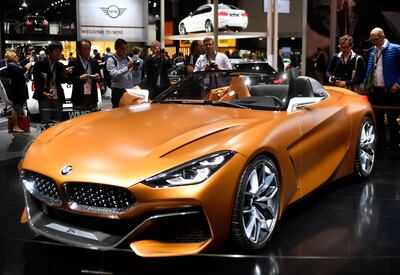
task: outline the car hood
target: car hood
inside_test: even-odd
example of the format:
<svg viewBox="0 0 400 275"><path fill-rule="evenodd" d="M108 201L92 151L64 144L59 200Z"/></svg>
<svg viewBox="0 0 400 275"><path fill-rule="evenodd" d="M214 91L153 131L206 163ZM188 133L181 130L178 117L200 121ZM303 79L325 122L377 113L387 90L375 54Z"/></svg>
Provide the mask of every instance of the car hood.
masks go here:
<svg viewBox="0 0 400 275"><path fill-rule="evenodd" d="M143 104L138 106L121 108L92 114L65 122L51 128L41 135L31 146L24 158L22 168L42 173L55 179L75 181L101 182L119 185L127 187L150 176L190 160L183 156L179 159L169 157L170 153L191 143L211 136L222 131L236 129L239 133L255 124L260 120L273 119L274 112L245 110L241 109L209 106L170 104ZM61 177L60 170L67 165L73 165L73 171L70 175Z"/></svg>

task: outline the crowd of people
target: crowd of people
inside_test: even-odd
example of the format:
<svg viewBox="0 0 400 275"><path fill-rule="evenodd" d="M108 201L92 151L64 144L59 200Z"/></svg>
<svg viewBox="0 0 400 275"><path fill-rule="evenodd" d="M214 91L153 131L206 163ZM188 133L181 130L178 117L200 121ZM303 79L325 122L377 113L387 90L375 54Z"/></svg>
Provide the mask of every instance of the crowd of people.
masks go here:
<svg viewBox="0 0 400 275"><path fill-rule="evenodd" d="M223 53L215 51L214 41L210 36L201 41L197 40L193 41L190 48L190 55L185 58L182 53L178 53L174 58L169 58L167 53L158 40L151 43L151 54L147 57L139 48L135 48L128 54L128 42L122 39L117 39L114 44L114 54L109 47L103 57L95 50L91 56L91 41L87 40L77 41L77 56L70 55L67 67L61 63L63 46L60 42L54 42L48 45L47 52L41 51L37 56L32 48L21 62L13 50L6 53L5 58L11 78L13 92L11 98L13 103L12 116L14 122L14 131L18 132L22 131L16 123L18 116L22 114L28 95L26 83L26 74L32 74L36 89L33 98L38 100L40 115L42 123L54 120L61 121L62 109L65 98L61 83L68 83L73 85L71 101L74 109L83 110L90 110L96 108L98 100L97 85L102 85L103 89L111 88L111 100L113 108L119 107L121 99L128 89L140 87L149 91L149 98L153 99L169 87L171 83L167 72L174 64L183 63L185 73L189 74L197 71L210 70L228 70L233 69L229 59L229 52ZM339 45L340 51L331 58L327 67L326 58L321 49L317 48L314 58L314 77L322 83L350 89L358 93L368 94L369 99L374 108L377 125L379 147L383 148L385 144L385 134L384 125L385 113L390 130L390 144L392 149L399 149L398 109L385 106L398 106L400 102L400 46L389 42L385 37L384 31L380 28L374 28L370 34L370 40L374 46L370 48L367 60L353 51L353 38L347 34L339 38ZM98 65L104 63L102 72Z"/></svg>

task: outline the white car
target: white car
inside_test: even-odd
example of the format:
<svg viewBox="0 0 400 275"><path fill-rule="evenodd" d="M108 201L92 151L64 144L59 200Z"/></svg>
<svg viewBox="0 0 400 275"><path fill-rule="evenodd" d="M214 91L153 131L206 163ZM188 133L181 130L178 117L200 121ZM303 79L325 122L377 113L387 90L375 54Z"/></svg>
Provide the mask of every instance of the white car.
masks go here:
<svg viewBox="0 0 400 275"><path fill-rule="evenodd" d="M179 33L184 34L192 32L202 32L200 31L212 32L214 24L213 15L213 4L206 4L201 6L191 13L179 23ZM223 4L218 4L218 25L219 29L229 28L230 29L242 30L247 28L248 22L248 16L247 12L236 7L231 5Z"/></svg>

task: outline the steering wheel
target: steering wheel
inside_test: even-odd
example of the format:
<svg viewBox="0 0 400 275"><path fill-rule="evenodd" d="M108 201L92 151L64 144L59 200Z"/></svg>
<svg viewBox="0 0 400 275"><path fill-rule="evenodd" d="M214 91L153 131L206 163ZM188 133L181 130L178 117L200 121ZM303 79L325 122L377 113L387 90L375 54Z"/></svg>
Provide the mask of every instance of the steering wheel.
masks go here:
<svg viewBox="0 0 400 275"><path fill-rule="evenodd" d="M282 100L279 98L275 96L269 95L267 95L268 98L272 98L277 104L278 102L278 106L281 107L284 105Z"/></svg>

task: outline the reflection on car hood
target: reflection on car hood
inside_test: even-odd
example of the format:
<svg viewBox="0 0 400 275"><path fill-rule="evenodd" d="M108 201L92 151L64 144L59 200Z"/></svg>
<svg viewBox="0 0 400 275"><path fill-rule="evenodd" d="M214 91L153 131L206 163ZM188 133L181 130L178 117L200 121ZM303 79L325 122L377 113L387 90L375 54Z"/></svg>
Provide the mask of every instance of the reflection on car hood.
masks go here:
<svg viewBox="0 0 400 275"><path fill-rule="evenodd" d="M129 183L123 182L124 176L134 173L137 180L141 180L151 175L176 165L177 160L172 160L167 157L169 153L194 141L234 127L243 128L257 121L255 114L262 111L255 111L239 109L208 106L169 104L144 104L136 107L129 107L92 114L75 119L51 128L39 137L37 141L33 143L24 160L24 168L40 172L56 171L54 175L47 175L55 178L60 177L59 172L66 165L72 165L74 169L69 179L82 181L103 182L113 174L112 183L129 187ZM263 121L274 113L264 111Z"/></svg>

